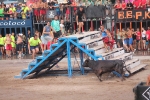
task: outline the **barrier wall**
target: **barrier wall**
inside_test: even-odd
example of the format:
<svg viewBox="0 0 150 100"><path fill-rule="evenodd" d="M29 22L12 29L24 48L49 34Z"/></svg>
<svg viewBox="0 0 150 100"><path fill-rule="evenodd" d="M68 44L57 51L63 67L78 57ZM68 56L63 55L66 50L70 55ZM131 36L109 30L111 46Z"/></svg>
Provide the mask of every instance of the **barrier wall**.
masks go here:
<svg viewBox="0 0 150 100"><path fill-rule="evenodd" d="M32 16L28 19L23 19L25 20L21 19L9 20L0 20L0 32L4 37L7 33L11 33L14 32L16 34L21 33L25 33L23 34L27 36L27 30L30 30L31 32L32 37L33 35L33 22L32 24L33 20L32 22Z"/></svg>

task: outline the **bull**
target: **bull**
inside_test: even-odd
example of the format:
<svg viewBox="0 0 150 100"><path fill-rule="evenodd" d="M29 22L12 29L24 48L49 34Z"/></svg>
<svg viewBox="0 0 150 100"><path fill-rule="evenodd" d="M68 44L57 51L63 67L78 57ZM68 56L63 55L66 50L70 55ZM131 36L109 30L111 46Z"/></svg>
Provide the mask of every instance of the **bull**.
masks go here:
<svg viewBox="0 0 150 100"><path fill-rule="evenodd" d="M102 78L102 74L109 72L115 71L119 73L122 77L121 79L122 81L125 80L124 76L125 74L124 69L122 68L124 68L130 73L129 69L128 71L125 65L125 62L122 60L100 60L96 61L88 59L86 59L83 64L83 67L90 67L94 72L99 79L101 81L102 81L101 76Z"/></svg>

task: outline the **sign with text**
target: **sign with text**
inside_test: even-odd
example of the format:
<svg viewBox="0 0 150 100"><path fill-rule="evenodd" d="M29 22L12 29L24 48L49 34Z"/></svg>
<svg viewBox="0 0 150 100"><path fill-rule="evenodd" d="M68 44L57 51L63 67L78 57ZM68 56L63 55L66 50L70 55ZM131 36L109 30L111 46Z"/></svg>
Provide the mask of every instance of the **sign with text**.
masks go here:
<svg viewBox="0 0 150 100"><path fill-rule="evenodd" d="M56 14L56 11L54 10L47 10L47 11L46 15L47 13L46 17L49 18L54 18Z"/></svg>
<svg viewBox="0 0 150 100"><path fill-rule="evenodd" d="M17 19L19 20L0 20L0 27L4 27L2 28L9 27L13 27L11 28L15 27L19 27L32 26L32 21L29 19L23 20Z"/></svg>
<svg viewBox="0 0 150 100"><path fill-rule="evenodd" d="M126 20L130 19L135 20L143 20L150 19L150 11L149 13L148 9L143 9L139 10L127 10L121 11L117 11L116 16L116 21Z"/></svg>

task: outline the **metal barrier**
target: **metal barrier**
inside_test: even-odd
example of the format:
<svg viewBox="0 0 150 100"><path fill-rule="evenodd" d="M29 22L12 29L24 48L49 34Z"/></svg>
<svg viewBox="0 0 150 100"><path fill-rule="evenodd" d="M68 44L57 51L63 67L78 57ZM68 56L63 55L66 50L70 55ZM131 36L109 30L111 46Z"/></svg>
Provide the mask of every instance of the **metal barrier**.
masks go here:
<svg viewBox="0 0 150 100"><path fill-rule="evenodd" d="M28 36L27 31L28 30L32 31L31 32L31 36L33 36L33 28L32 17L28 18L30 19L21 19L7 20L0 20L0 32L4 37L7 33L11 33L14 32L16 34L21 33L25 33L23 34L27 37Z"/></svg>

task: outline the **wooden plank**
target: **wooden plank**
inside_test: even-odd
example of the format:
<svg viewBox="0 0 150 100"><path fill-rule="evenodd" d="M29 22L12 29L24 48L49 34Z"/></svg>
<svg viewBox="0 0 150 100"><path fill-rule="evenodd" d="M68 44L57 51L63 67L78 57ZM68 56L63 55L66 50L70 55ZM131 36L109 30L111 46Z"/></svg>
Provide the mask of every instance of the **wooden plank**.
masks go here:
<svg viewBox="0 0 150 100"><path fill-rule="evenodd" d="M126 64L127 65L128 65L139 60L140 59L137 59L133 58L133 59L125 62Z"/></svg>
<svg viewBox="0 0 150 100"><path fill-rule="evenodd" d="M138 65L138 66L131 69L130 72L133 73L141 69L146 67L148 65L144 64L142 64Z"/></svg>
<svg viewBox="0 0 150 100"><path fill-rule="evenodd" d="M133 55L130 53L125 53L122 55L120 55L114 58L109 59L111 60L120 59L124 59L125 57Z"/></svg>
<svg viewBox="0 0 150 100"><path fill-rule="evenodd" d="M118 51L120 51L124 49L122 48L114 48L116 49L112 49L114 50L107 53L103 53L100 55L104 56L114 53Z"/></svg>
<svg viewBox="0 0 150 100"><path fill-rule="evenodd" d="M79 42L82 43L89 44L97 41L101 41L103 39L99 38L95 38L97 39L93 39L85 42Z"/></svg>
<svg viewBox="0 0 150 100"><path fill-rule="evenodd" d="M88 32L83 32L83 34L76 34L68 36L65 36L66 38L73 37L81 38L84 37L91 35L93 35L100 32L101 31L92 31Z"/></svg>
<svg viewBox="0 0 150 100"><path fill-rule="evenodd" d="M131 69L130 70L131 73L133 73L141 69L146 67L148 65L144 64L141 64ZM129 74L126 70L125 74Z"/></svg>

